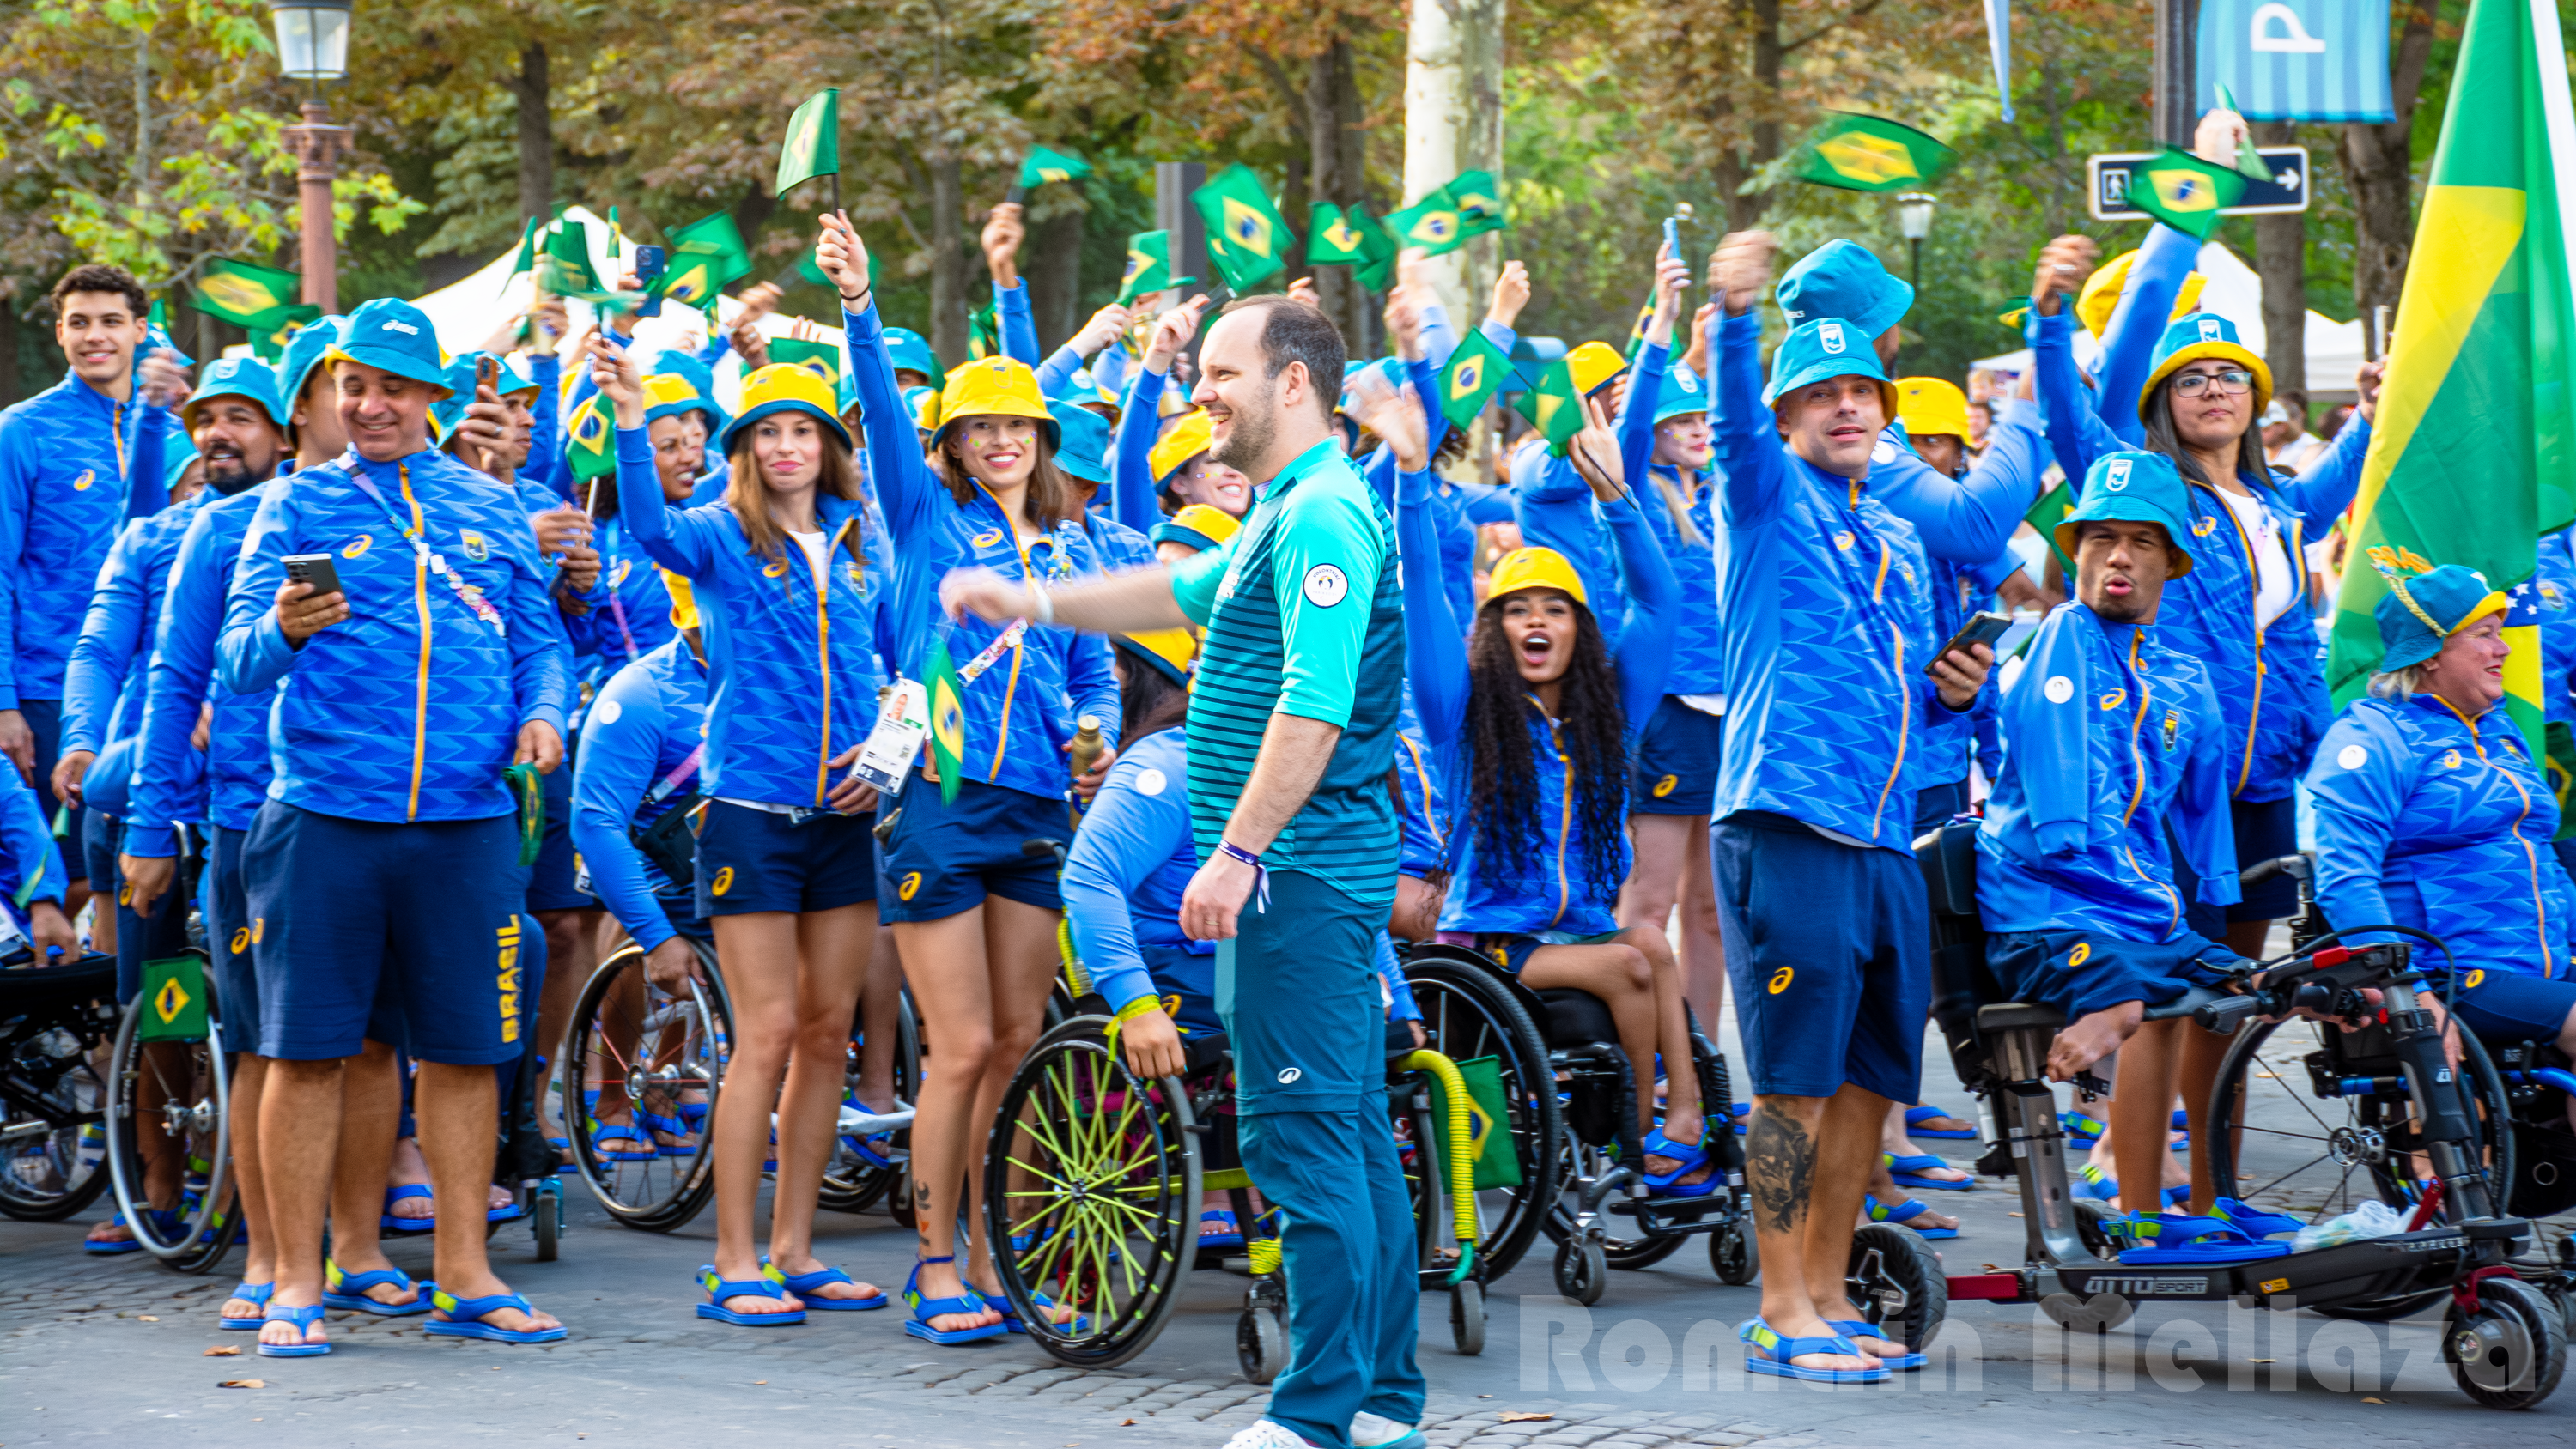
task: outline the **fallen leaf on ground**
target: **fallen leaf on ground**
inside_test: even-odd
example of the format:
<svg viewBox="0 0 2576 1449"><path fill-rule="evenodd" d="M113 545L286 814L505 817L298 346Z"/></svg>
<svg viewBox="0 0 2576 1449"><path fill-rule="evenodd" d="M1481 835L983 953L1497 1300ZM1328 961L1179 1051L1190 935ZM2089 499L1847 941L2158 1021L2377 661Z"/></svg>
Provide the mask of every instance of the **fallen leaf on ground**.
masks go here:
<svg viewBox="0 0 2576 1449"><path fill-rule="evenodd" d="M146 1322L156 1322L161 1321L159 1317L154 1315L139 1315L139 1321Z"/></svg>
<svg viewBox="0 0 2576 1449"><path fill-rule="evenodd" d="M241 1352L239 1346L229 1345L218 1345L207 1348L202 1356L217 1357L239 1356Z"/></svg>
<svg viewBox="0 0 2576 1449"><path fill-rule="evenodd" d="M1122 1420L1120 1427L1135 1426L1139 1422L1132 1418Z"/></svg>
<svg viewBox="0 0 2576 1449"><path fill-rule="evenodd" d="M2023 1217L2022 1213L2017 1211L2008 1213L2008 1217L2018 1218Z"/></svg>
<svg viewBox="0 0 2576 1449"><path fill-rule="evenodd" d="M1552 1420L1552 1414L1521 1411L1501 1411L1497 1416L1501 1422L1544 1422Z"/></svg>
<svg viewBox="0 0 2576 1449"><path fill-rule="evenodd" d="M2247 1360L2249 1363L2262 1364L2270 1364L2277 1361L2271 1358L2254 1358Z"/></svg>
<svg viewBox="0 0 2576 1449"><path fill-rule="evenodd" d="M2384 1405L2389 1401L2374 1397L2365 1397L2362 1402L2370 1404L2379 1404Z"/></svg>
<svg viewBox="0 0 2576 1449"><path fill-rule="evenodd" d="M2272 1072L2264 1071L2258 1071L2254 1075L2261 1079L2277 1080L2277 1074ZM2379 1402L2375 1400L2365 1400L2365 1402Z"/></svg>
<svg viewBox="0 0 2576 1449"><path fill-rule="evenodd" d="M266 1387L265 1381L261 1379L240 1379L234 1380L219 1381L218 1387L230 1389L260 1389Z"/></svg>

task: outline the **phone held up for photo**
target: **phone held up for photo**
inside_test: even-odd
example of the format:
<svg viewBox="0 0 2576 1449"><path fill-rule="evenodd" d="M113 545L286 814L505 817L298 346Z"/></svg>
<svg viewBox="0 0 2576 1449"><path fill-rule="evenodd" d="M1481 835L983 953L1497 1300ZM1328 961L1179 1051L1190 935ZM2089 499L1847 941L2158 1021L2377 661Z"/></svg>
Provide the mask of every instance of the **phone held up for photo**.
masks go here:
<svg viewBox="0 0 2576 1449"><path fill-rule="evenodd" d="M1936 664L1954 650L1966 654L1979 644L1991 646L2012 628L2013 621L2010 616L1990 611L1981 611L1970 618L1932 657L1932 663ZM1926 665L1925 674L1930 675L1932 665Z"/></svg>
<svg viewBox="0 0 2576 1449"><path fill-rule="evenodd" d="M332 556L328 553L289 555L282 560L288 579L292 582L308 584L311 588L311 598L343 592Z"/></svg>
<svg viewBox="0 0 2576 1449"><path fill-rule="evenodd" d="M634 271L639 287L649 293L668 268L668 252L664 246L638 245L634 247ZM637 317L651 317L660 315L661 298L651 298L637 308Z"/></svg>
<svg viewBox="0 0 2576 1449"><path fill-rule="evenodd" d="M487 353L477 358L476 366L476 383L478 394L485 388L492 389L497 399L499 378L499 359Z"/></svg>

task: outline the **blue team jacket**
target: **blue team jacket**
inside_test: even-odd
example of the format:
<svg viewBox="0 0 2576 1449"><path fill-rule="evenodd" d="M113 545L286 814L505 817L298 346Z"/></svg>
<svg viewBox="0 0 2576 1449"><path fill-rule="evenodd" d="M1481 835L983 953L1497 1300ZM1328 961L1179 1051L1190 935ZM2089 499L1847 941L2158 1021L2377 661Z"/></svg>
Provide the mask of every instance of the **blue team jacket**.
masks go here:
<svg viewBox="0 0 2576 1449"><path fill-rule="evenodd" d="M2232 824L2226 801L2224 728L2200 661L2158 643L2154 627L2107 623L2079 602L2052 611L2024 657L2023 669L2002 699L2002 726L2011 743L1978 836L1978 898L1987 929L1998 932L2085 930L2132 942L2165 944L2186 932L2187 905L2175 885L2165 829L2169 823L2197 877L2203 903L2224 906L2238 900Z"/></svg>
<svg viewBox="0 0 2576 1449"><path fill-rule="evenodd" d="M136 856L175 856L174 825L211 824L233 830L248 830L274 776L267 734L275 688L238 694L215 678L217 644L225 619L227 596L242 542L267 497L292 485L285 475L198 508L176 550L147 675L141 744L132 784L125 849ZM202 704L214 706L206 750L201 755L190 742Z"/></svg>
<svg viewBox="0 0 2576 1449"><path fill-rule="evenodd" d="M571 655L518 497L443 453L427 450L387 464L363 460L353 451L267 493L246 535L229 592L218 654L221 682L237 693L258 693L285 681L271 716L270 747L277 766L269 797L320 814L384 822L493 818L516 808L503 779L523 724L542 720L562 735L571 695ZM287 555L331 552L352 616L292 648L276 625L275 604ZM414 555L410 538L417 535L452 575L479 592L507 626L496 630ZM355 484L357 476L374 483L382 507Z"/></svg>
<svg viewBox="0 0 2576 1449"><path fill-rule="evenodd" d="M204 488L186 502L125 525L111 548L65 671L60 750L67 754L79 749L95 753L139 731L146 669L179 545L203 502L216 494Z"/></svg>
<svg viewBox="0 0 2576 1449"><path fill-rule="evenodd" d="M46 900L61 905L68 878L61 855L32 786L13 768L0 768L0 853L0 904L24 933L29 919L19 899L23 891L26 901Z"/></svg>
<svg viewBox="0 0 2576 1449"><path fill-rule="evenodd" d="M900 651L896 663L904 677L924 680L933 643L945 634L950 658L960 669L1007 630L970 617L947 628L937 600L938 583L953 569L980 565L1012 579L1062 580L1098 571L1080 521L1068 520L1021 549L1011 523L982 491L962 506L928 470L910 416L901 405L874 304L864 314L844 314L853 379L862 401L869 460L899 560L888 628ZM988 671L967 685L963 693L965 777L1051 799L1061 798L1071 781L1063 747L1071 740L1077 715L1096 716L1114 747L1120 703L1105 641L1061 628L1031 625Z"/></svg>
<svg viewBox="0 0 2576 1449"><path fill-rule="evenodd" d="M132 402L117 403L68 372L59 384L0 413L0 615L0 709L17 709L23 699L61 699L67 662L110 548L126 519L155 513L168 500L161 458L172 437L183 448L188 442L167 410Z"/></svg>
<svg viewBox="0 0 2576 1449"><path fill-rule="evenodd" d="M1823 473L1792 453L1778 440L1771 409L1761 399L1758 314L1749 312L1719 325L1713 392L1725 550L1719 597L1725 618L1728 713L1714 818L1749 810L1782 814L1885 849L1910 850L1915 789L1954 778L1922 764L1924 731L1956 719L1922 671L1934 647L1927 558L1913 528L1876 500L1869 483Z"/></svg>
<svg viewBox="0 0 2576 1449"><path fill-rule="evenodd" d="M2560 811L2528 746L2502 708L2468 720L2435 695L2419 694L2404 702L2357 698L2327 730L2307 779L2315 807L2319 899L2333 925L2344 930L2389 923L2428 931L2446 940L2460 971L2493 970L2560 978L2568 975L2570 923L2576 920L2576 893L2549 845ZM2418 964L2437 972L2446 965L2439 951L2419 945ZM2362 931L2354 941L2394 939Z"/></svg>
<svg viewBox="0 0 2576 1449"><path fill-rule="evenodd" d="M731 508L722 502L681 511L666 504L643 429L618 430L619 518L652 559L691 579L712 669L704 791L712 797L823 809L833 783L830 760L863 742L876 715L876 691L884 681L876 661L876 616L889 584L885 538L868 520L865 501L818 497L815 512L831 553L827 592L819 594L804 555L792 540L782 540L780 558L770 560L754 550Z"/></svg>
<svg viewBox="0 0 2576 1449"><path fill-rule="evenodd" d="M1216 943L1187 940L1177 920L1181 899L1198 863L1189 816L1185 730L1171 727L1145 736L1120 755L1075 836L1062 878L1066 914L1077 951L1097 991L1113 1010L1163 990L1151 977L1140 947L1157 947L1212 958Z"/></svg>
<svg viewBox="0 0 2576 1449"><path fill-rule="evenodd" d="M649 824L699 786L699 769L689 762L704 747L710 691L707 668L677 636L619 670L595 697L586 719L573 790L570 828L573 845L588 869L594 892L640 946L649 951L676 934L655 894L670 884L633 844L628 827ZM647 798L665 779L675 781L658 801Z"/></svg>

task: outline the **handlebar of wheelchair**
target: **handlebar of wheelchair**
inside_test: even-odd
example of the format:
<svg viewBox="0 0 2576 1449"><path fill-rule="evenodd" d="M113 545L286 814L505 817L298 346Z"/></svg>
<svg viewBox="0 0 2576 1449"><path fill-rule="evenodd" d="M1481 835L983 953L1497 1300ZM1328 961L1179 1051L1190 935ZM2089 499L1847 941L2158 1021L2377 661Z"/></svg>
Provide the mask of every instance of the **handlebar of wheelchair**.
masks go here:
<svg viewBox="0 0 2576 1449"><path fill-rule="evenodd" d="M2313 862L2304 852L2277 857L2259 862L2240 873L2240 887L2252 887L2279 875L2287 875L2296 880L2307 881L2313 879Z"/></svg>
<svg viewBox="0 0 2576 1449"><path fill-rule="evenodd" d="M2254 1017L2282 1017L2303 1011L2327 1018L2351 1019L2365 1016L2375 1009L2366 989L2398 979L2410 971L2411 946L2401 942L2356 947L2330 946L2262 973L2266 983L2254 986L2252 971L2236 979L2242 991L2195 1006L2190 1013L2199 1026L2216 1034L2230 1035Z"/></svg>

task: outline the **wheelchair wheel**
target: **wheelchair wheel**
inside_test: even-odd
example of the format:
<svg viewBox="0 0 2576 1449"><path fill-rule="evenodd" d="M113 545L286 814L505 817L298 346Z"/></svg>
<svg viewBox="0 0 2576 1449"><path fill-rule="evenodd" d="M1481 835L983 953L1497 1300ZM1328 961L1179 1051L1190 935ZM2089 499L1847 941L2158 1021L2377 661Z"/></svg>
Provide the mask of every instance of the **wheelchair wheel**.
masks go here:
<svg viewBox="0 0 2576 1449"><path fill-rule="evenodd" d="M1055 1360L1076 1368L1114 1368L1141 1353L1161 1333L1176 1305L1178 1276L1195 1258L1202 1175L1188 1093L1180 1079L1139 1080L1108 1044L1108 1018L1079 1015L1044 1033L1021 1063L1001 1103L985 1159L985 1226L1006 1295L1036 1344ZM1059 1327L1033 1300L1039 1292L1084 1315Z"/></svg>
<svg viewBox="0 0 2576 1449"><path fill-rule="evenodd" d="M1926 1240L1908 1227L1873 1222L1856 1230L1846 1282L1849 1299L1860 1308L1865 1321L1890 1329L1889 1336L1920 1353L1935 1339L1945 1321L1948 1303L1946 1277L1940 1261Z"/></svg>
<svg viewBox="0 0 2576 1449"><path fill-rule="evenodd" d="M153 1003L138 999L124 1013L110 1061L105 1153L119 1210L135 1241L165 1267L189 1274L207 1273L224 1255L240 1232L229 1148L229 1060L217 1041L218 1026L210 1007L205 1038L181 1041L138 1039ZM169 1206L154 1206L155 1188Z"/></svg>
<svg viewBox="0 0 2576 1449"><path fill-rule="evenodd" d="M1249 1382L1258 1385L1270 1384L1285 1367L1289 1354L1281 1308L1274 1303L1256 1302L1247 1305L1238 1318L1236 1340L1239 1367Z"/></svg>
<svg viewBox="0 0 2576 1449"><path fill-rule="evenodd" d="M862 1144L842 1139L824 1173L817 1205L836 1212L861 1213L885 1199L896 1186L907 1181L904 1166L908 1152L909 1130L905 1129ZM918 1102L921 1082L920 1031L909 989L900 994L897 1012L897 1042L893 1065L893 1091L899 1102ZM862 1032L854 1028L847 1068L849 1090L856 1090ZM895 1209L899 1218L908 1208L908 1202Z"/></svg>
<svg viewBox="0 0 2576 1449"><path fill-rule="evenodd" d="M1451 1287L1449 1313L1455 1349L1463 1356L1478 1356L1484 1351L1486 1338L1486 1307L1481 1285L1471 1277Z"/></svg>
<svg viewBox="0 0 2576 1449"><path fill-rule="evenodd" d="M703 978L689 995L672 995L646 979L644 951L631 943L604 960L583 988L567 1031L559 1074L575 1163L584 1182L615 1221L640 1230L669 1232L692 1220L712 1198L711 1125L730 1049L730 1006L712 949L694 940ZM670 1134L645 1128L647 1115L691 1124L687 1139L644 1158L621 1160L600 1151L589 1128L602 1104L622 1104L624 1119L657 1140Z"/></svg>
<svg viewBox="0 0 2576 1449"><path fill-rule="evenodd" d="M98 1071L99 1050L114 1037L118 1019L113 1003L114 958L95 956L71 966L8 970L0 1016L0 1214L21 1221L57 1221L86 1210L110 1184L103 1155L107 1085ZM40 984L25 977L52 977Z"/></svg>
<svg viewBox="0 0 2576 1449"><path fill-rule="evenodd" d="M2567 1335L2563 1315L2542 1290L2520 1279L2497 1277L2478 1283L2479 1312L2467 1315L2455 1300L2445 1317L2444 1354L2459 1389L2482 1407L2523 1410L2539 1404L2553 1392L2566 1369Z"/></svg>
<svg viewBox="0 0 2576 1449"><path fill-rule="evenodd" d="M1748 1221L1740 1220L1709 1235L1709 1253L1712 1269L1720 1281L1731 1286L1746 1286L1755 1281L1759 1273L1754 1234Z"/></svg>
<svg viewBox="0 0 2576 1449"><path fill-rule="evenodd" d="M1522 1259L1558 1196L1559 1162L1567 1139L1545 1041L1521 1000L1469 951L1437 946L1414 949L1403 967L1421 1013L1429 1046L1458 1062L1493 1058L1502 1074L1508 1128L1522 1180L1519 1185L1485 1190L1478 1194L1481 1233L1477 1276L1487 1283L1497 1281Z"/></svg>
<svg viewBox="0 0 2576 1449"><path fill-rule="evenodd" d="M1607 1266L1604 1250L1601 1245L1576 1237L1570 1237L1559 1244L1553 1267L1554 1282L1561 1296L1587 1307L1598 1302L1606 1290Z"/></svg>

